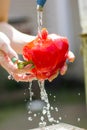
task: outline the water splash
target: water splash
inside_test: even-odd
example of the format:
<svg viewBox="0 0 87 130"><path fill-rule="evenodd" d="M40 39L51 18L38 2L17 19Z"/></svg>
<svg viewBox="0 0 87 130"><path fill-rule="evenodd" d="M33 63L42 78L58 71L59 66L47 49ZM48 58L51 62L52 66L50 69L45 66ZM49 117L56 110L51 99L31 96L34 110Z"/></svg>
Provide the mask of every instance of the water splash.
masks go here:
<svg viewBox="0 0 87 130"><path fill-rule="evenodd" d="M51 109L55 109L54 108L50 106L49 99L48 99L48 96L46 90L45 90L44 81L38 81L39 87L40 87L40 95L41 95L41 100L43 100L46 103L46 106L43 107L43 111L42 112L43 115L45 115L46 113L49 122L51 122L51 123L59 123L59 121L54 119L54 117L53 118L50 111ZM56 111L58 111L57 107L56 107ZM43 120L44 121L44 120ZM44 123L45 123L45 122Z"/></svg>
<svg viewBox="0 0 87 130"><path fill-rule="evenodd" d="M29 83L29 87L28 90L29 88L30 98L30 103L32 100L32 98L34 94L32 91L32 82Z"/></svg>
<svg viewBox="0 0 87 130"><path fill-rule="evenodd" d="M8 79L11 80L13 80L13 76L10 74L9 76L8 74Z"/></svg>
<svg viewBox="0 0 87 130"><path fill-rule="evenodd" d="M42 102L44 102L44 104L42 108L40 109L42 110L40 114L34 113L32 119L31 118L30 114L32 114L32 110L34 109L31 109L31 108L34 102L35 104L33 105L36 105L35 101L32 100L32 95L33 97L32 92L32 85L33 87L32 81L29 85L30 100L29 109L30 109L28 113L29 113L29 117L28 120L30 121L34 121L32 120L38 116L36 115L40 115L39 127L42 128L44 128L47 124L47 119L48 121L48 122L52 124L57 123L58 123L60 122L58 121L63 119L61 118L58 119L60 120L55 120L53 116L52 118L51 111L53 111L58 112L58 108L56 107L51 106L49 101L47 91L46 93L45 84L44 86L45 81L38 81L38 83L40 90L40 97ZM55 100L56 97L57 96L53 96ZM47 118L46 120L44 119Z"/></svg>

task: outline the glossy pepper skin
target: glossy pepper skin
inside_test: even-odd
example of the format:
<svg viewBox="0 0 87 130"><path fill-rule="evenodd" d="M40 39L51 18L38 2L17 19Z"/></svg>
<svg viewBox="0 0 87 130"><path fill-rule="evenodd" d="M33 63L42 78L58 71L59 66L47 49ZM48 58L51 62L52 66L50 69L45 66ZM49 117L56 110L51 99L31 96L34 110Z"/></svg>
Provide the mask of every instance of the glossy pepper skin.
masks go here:
<svg viewBox="0 0 87 130"><path fill-rule="evenodd" d="M28 44L24 46L23 51L23 56L26 61L32 61L33 65L34 63L34 67L31 71L31 73L33 73L37 79L41 80L45 80L48 79L58 71L62 70L61 69L64 65L67 59L69 50L69 46L68 39L66 37L62 37L58 35L54 34L48 34L48 31L46 29L42 29L41 34L41 36L39 33L33 41L28 43Z"/></svg>

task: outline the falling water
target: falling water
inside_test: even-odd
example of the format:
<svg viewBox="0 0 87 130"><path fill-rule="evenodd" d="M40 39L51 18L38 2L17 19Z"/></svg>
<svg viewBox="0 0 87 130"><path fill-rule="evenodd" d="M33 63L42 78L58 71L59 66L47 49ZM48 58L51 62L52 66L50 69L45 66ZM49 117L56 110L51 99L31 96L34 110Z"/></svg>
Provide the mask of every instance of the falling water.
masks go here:
<svg viewBox="0 0 87 130"><path fill-rule="evenodd" d="M30 94L30 103L32 101L32 97L34 93L32 91L32 82L29 83L29 89L28 87Z"/></svg>
<svg viewBox="0 0 87 130"><path fill-rule="evenodd" d="M56 106L55 108L51 106L50 105L47 92L46 93L44 82L46 81L38 81L38 83L40 91L40 95L41 101L43 101L45 104L42 109L42 112L40 113L42 113L40 117L39 126L40 127L45 127L47 123L47 119L45 122L45 118L47 117L49 123L54 124L55 123L59 123L60 118L59 120L55 120L53 116L52 118L51 111L51 110L57 112L58 112L58 108ZM32 101L32 97L33 96L32 92L33 94L32 89L32 85L33 87L32 81L29 85L30 99L30 106L32 103L31 104ZM29 116L28 120L30 121L34 120L32 119L35 118L37 115L35 112L32 118L29 114ZM31 114L32 112L32 110L28 110L30 111L27 113ZM55 99L55 96L54 97Z"/></svg>
<svg viewBox="0 0 87 130"><path fill-rule="evenodd" d="M41 35L41 31L43 23L42 21L43 17L43 11L37 11L37 18L38 30L39 36L41 36L40 33Z"/></svg>
<svg viewBox="0 0 87 130"><path fill-rule="evenodd" d="M9 73L8 78L9 80L13 80L13 76L10 74Z"/></svg>
<svg viewBox="0 0 87 130"><path fill-rule="evenodd" d="M44 82L46 81L38 81L38 82L40 89L41 100L43 100L46 104L47 105L43 107L42 115L43 113L43 115L47 114L48 121L52 123L59 123L59 121L54 119L55 118L51 116L51 114L50 109L54 108L53 109L55 108L51 107L49 102L48 95L45 89ZM58 108L56 106L55 110L58 111ZM45 123L46 125L46 122Z"/></svg>

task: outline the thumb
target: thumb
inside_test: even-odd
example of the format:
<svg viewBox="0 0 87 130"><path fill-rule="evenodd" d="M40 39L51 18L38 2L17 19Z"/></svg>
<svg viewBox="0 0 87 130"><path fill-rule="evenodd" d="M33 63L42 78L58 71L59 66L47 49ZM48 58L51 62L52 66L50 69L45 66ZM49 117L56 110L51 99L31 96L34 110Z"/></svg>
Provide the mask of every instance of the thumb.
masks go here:
<svg viewBox="0 0 87 130"><path fill-rule="evenodd" d="M14 56L16 59L18 59L18 56L16 52L12 49L10 45L10 41L6 35L4 33L0 32L0 50L1 50L6 54L8 55L11 60Z"/></svg>

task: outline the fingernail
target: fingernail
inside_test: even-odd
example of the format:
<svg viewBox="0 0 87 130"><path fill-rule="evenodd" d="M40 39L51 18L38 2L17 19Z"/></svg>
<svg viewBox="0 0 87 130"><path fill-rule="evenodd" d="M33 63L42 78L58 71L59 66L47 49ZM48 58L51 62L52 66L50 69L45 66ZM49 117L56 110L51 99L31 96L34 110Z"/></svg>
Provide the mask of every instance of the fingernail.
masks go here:
<svg viewBox="0 0 87 130"><path fill-rule="evenodd" d="M17 63L18 61L19 60L15 57L12 57L11 60L13 63Z"/></svg>

